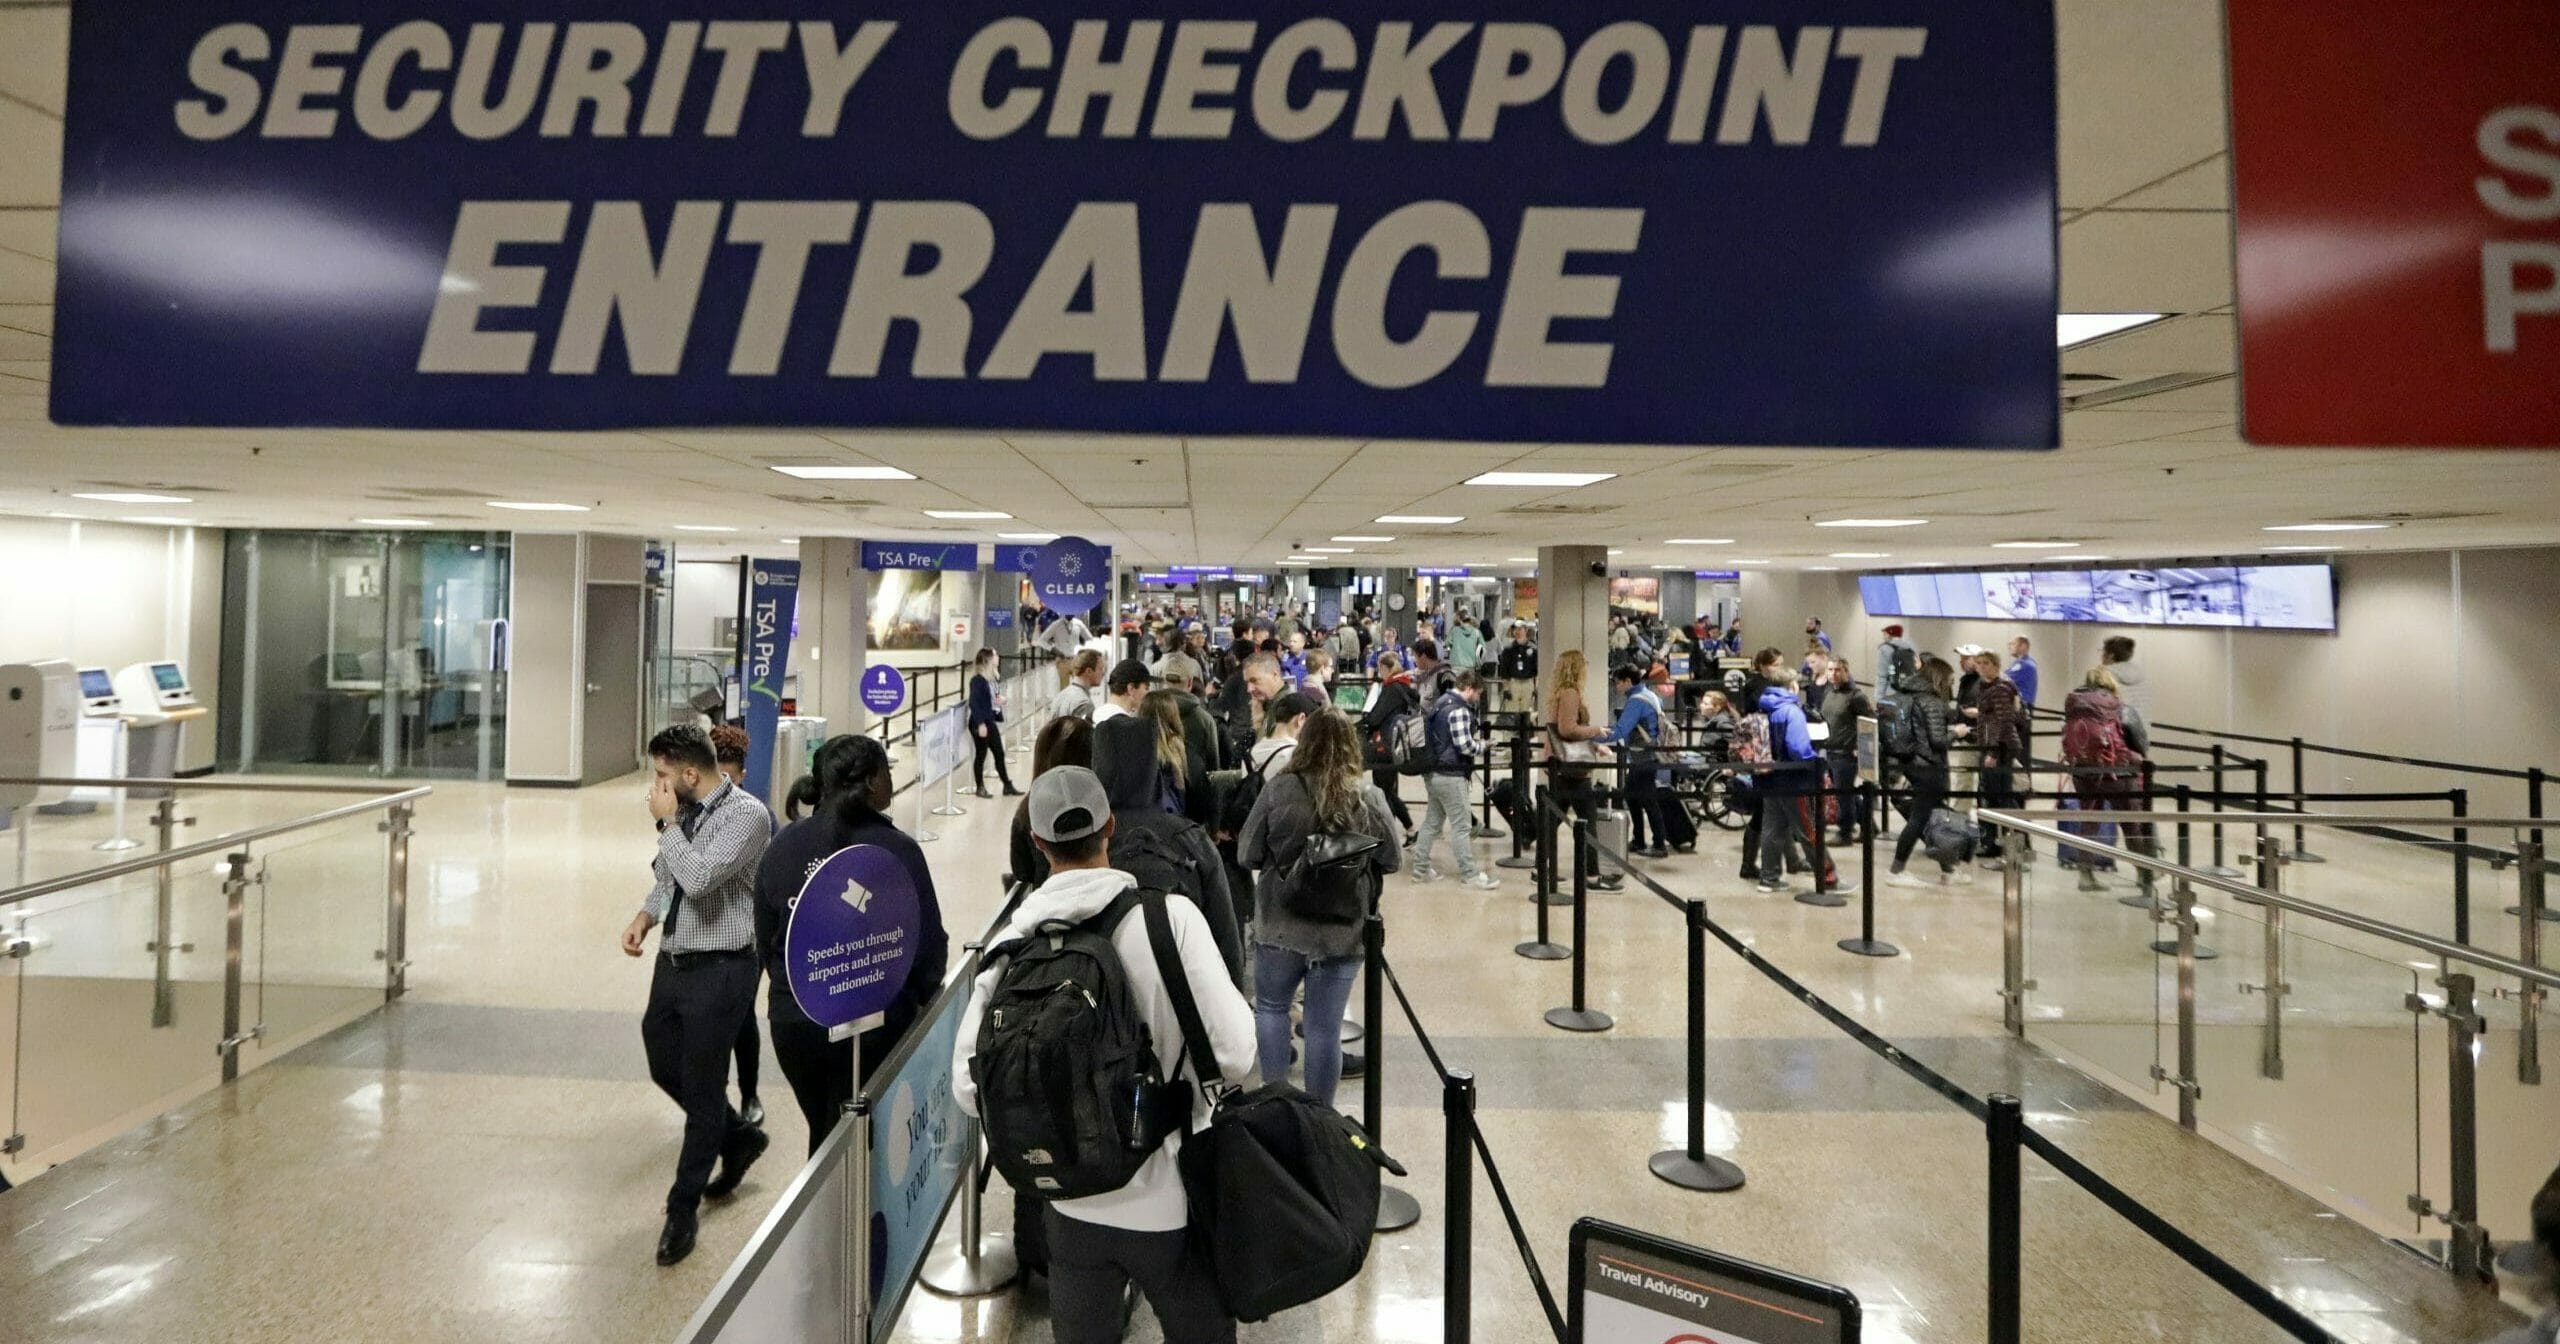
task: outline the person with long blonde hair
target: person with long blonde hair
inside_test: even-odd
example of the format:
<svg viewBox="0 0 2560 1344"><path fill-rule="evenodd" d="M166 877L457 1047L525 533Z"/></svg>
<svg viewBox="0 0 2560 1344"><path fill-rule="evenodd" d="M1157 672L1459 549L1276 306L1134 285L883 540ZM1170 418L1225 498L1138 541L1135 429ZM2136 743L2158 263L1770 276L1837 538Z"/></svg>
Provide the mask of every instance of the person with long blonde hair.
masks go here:
<svg viewBox="0 0 2560 1344"><path fill-rule="evenodd" d="M1588 674L1588 659L1580 648L1561 653L1555 664L1555 680L1543 706L1551 765L1550 777L1556 802L1586 821L1595 822L1604 791L1592 767L1609 756L1601 741L1609 730L1593 722L1583 690ZM1622 879L1599 874L1597 852L1585 851L1582 856L1583 869L1596 887L1613 890L1622 885Z"/></svg>
<svg viewBox="0 0 2560 1344"><path fill-rule="evenodd" d="M1292 1056L1290 1006L1304 986L1305 1092L1330 1106L1342 1071L1341 1028L1352 986L1361 967L1365 913L1374 910L1383 877L1401 866L1401 832L1381 791L1362 777L1366 765L1357 729L1342 711L1326 706L1306 715L1286 768L1267 782L1239 834L1238 859L1256 872L1253 993L1260 1067L1265 1084L1286 1081ZM1320 903L1298 887L1298 864L1312 839L1355 834L1377 841L1369 853L1358 913Z"/></svg>

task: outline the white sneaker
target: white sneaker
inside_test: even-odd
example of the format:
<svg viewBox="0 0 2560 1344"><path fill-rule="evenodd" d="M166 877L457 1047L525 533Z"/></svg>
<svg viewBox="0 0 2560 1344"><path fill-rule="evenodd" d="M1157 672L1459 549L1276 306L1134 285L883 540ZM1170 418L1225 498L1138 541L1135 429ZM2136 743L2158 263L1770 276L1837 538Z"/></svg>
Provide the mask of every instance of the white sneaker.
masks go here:
<svg viewBox="0 0 2560 1344"><path fill-rule="evenodd" d="M1480 872L1461 879L1460 885L1465 888L1482 891L1496 890L1501 883L1489 873Z"/></svg>
<svg viewBox="0 0 2560 1344"><path fill-rule="evenodd" d="M1414 883L1426 883L1436 880L1437 876L1436 870L1426 865L1417 865L1407 869Z"/></svg>
<svg viewBox="0 0 2560 1344"><path fill-rule="evenodd" d="M1960 867L1949 874L1953 885L1971 886L1976 884L1977 879L1975 873L1968 868Z"/></svg>
<svg viewBox="0 0 2560 1344"><path fill-rule="evenodd" d="M1926 885L1920 878L1907 872L1896 871L1889 874L1884 881L1886 885L1901 888L1919 888Z"/></svg>

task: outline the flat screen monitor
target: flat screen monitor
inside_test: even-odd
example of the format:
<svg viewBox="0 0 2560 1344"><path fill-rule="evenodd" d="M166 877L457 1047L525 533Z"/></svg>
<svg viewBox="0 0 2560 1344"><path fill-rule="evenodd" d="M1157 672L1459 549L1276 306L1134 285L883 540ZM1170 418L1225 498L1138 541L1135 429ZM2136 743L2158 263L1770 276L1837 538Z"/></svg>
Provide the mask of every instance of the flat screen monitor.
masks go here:
<svg viewBox="0 0 2560 1344"><path fill-rule="evenodd" d="M83 700L96 700L114 698L116 694L111 676L107 670L100 668L83 668L78 673Z"/></svg>
<svg viewBox="0 0 2560 1344"><path fill-rule="evenodd" d="M1369 699L1371 688L1365 685L1348 684L1334 686L1331 699L1336 707L1349 711L1360 711L1365 709Z"/></svg>
<svg viewBox="0 0 2560 1344"><path fill-rule="evenodd" d="M1863 575L1859 580L1862 604L1869 616L1965 618L2152 626L2189 626L2334 631L2337 619L2333 569L2325 564L2290 565L2162 566L2112 569L1949 571Z"/></svg>
<svg viewBox="0 0 2560 1344"><path fill-rule="evenodd" d="M179 665L165 662L151 664L151 672L156 689L165 694L184 694L188 688L186 679Z"/></svg>

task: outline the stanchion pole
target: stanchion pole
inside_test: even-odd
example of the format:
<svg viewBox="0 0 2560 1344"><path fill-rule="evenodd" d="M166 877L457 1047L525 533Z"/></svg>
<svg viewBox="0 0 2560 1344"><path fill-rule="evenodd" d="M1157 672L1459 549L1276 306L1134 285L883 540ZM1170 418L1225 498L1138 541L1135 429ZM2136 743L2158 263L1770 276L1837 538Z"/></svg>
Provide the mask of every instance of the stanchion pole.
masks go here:
<svg viewBox="0 0 2560 1344"><path fill-rule="evenodd" d="M1684 904L1688 957L1686 1147L1655 1153L1649 1161L1649 1170L1660 1179L1685 1189L1703 1192L1723 1192L1743 1187L1745 1173L1734 1163L1708 1154L1705 1149L1706 1071L1705 1048L1706 1023L1705 948L1707 915L1704 902L1693 898Z"/></svg>
<svg viewBox="0 0 2560 1344"><path fill-rule="evenodd" d="M1607 1031L1615 1025L1609 1014L1590 1009L1587 1004L1587 966L1589 939L1587 927L1588 897L1588 871L1583 859L1592 843L1589 820L1576 816L1573 825L1575 871L1573 881L1573 927L1571 1005L1548 1010L1543 1019L1549 1024L1563 1030L1585 1033Z"/></svg>
<svg viewBox="0 0 2560 1344"><path fill-rule="evenodd" d="M1812 867L1812 887L1794 897L1798 903L1825 908L1838 908L1848 904L1847 898L1838 892L1836 882L1825 882L1826 872L1836 879L1824 839L1823 805L1829 794L1828 772L1816 772L1813 789L1809 793L1799 790L1787 800L1802 809L1796 814L1806 822L1808 859ZM1764 827L1767 822L1764 808Z"/></svg>
<svg viewBox="0 0 2560 1344"><path fill-rule="evenodd" d="M1548 790L1542 785L1537 792L1535 805L1536 867L1531 898L1536 907L1536 936L1534 940L1515 945L1515 954L1528 959L1546 961L1558 960L1570 955L1569 950L1551 941L1550 935L1549 894L1556 884L1554 830L1549 810L1551 802Z"/></svg>
<svg viewBox="0 0 2560 1344"><path fill-rule="evenodd" d="M2269 807L2268 762L2262 757L2255 761L2252 768L2254 777L2253 809L2262 818L2256 823L2252 853L2243 858L2254 861L2255 856L2264 852L2272 829L2264 819Z"/></svg>
<svg viewBox="0 0 2560 1344"><path fill-rule="evenodd" d="M1871 785L1862 781L1855 796L1861 804L1862 820L1860 835L1863 869L1861 888L1861 932L1858 938L1840 940L1837 945L1841 950L1856 955L1879 958L1899 956L1901 950L1894 945L1878 940L1875 935L1876 865L1876 837L1873 813L1864 806ZM2009 866L2015 866L2021 859L2013 857ZM2011 852L2005 844L2004 853Z"/></svg>
<svg viewBox="0 0 2560 1344"><path fill-rule="evenodd" d="M2192 925L2194 919L2193 888L2182 877L2175 883L2167 897L2154 897L2151 906L2155 922L2184 922ZM2188 821L2178 822L2178 862L2181 867L2191 866L2192 845ZM2156 955L2181 956L2180 938L2165 937L2153 940L2150 946ZM2209 961L2219 958L2218 950L2202 942L2199 936L2190 939L2192 961ZM2190 811L2192 799L2191 787L2182 783L2177 788L2177 809L2183 818ZM2182 1075L2192 1079L2194 1070L2188 1068Z"/></svg>
<svg viewBox="0 0 2560 1344"><path fill-rule="evenodd" d="M1516 728L1511 745L1511 777L1514 785L1515 807L1525 807L1531 796L1528 765L1532 737L1528 715L1523 713L1515 720ZM1511 854L1496 860L1496 866L1508 869L1535 869L1537 860L1525 851L1521 826L1515 824L1510 830Z"/></svg>
<svg viewBox="0 0 2560 1344"><path fill-rule="evenodd" d="M2158 912L2167 904L2157 891L2155 875L2136 864L2137 884L2135 890L2117 898L2119 905ZM2156 779L2154 763L2146 759L2140 765L2141 793L2138 801L2143 811L2151 811ZM2123 835L2120 824L2119 838L2126 840L2124 847L2130 851L2129 838ZM2158 830L2154 827L2155 847Z"/></svg>
<svg viewBox="0 0 2560 1344"><path fill-rule="evenodd" d="M1444 1168L1444 1197L1446 1225L1444 1240L1444 1344L1467 1344L1471 1337L1472 1194L1473 1189L1475 1081L1471 1073L1459 1069L1446 1074L1443 1085L1445 1129Z"/></svg>
<svg viewBox="0 0 2560 1344"><path fill-rule="evenodd" d="M2211 746L2211 773L2213 788L2212 808L2217 819L2212 823L2211 846L2211 863L2204 868L2217 877L2238 877L2240 872L2226 863L2226 845L2224 828L2219 818L2225 810L2227 752L2224 746L2217 742Z"/></svg>
<svg viewBox="0 0 2560 1344"><path fill-rule="evenodd" d="M1385 924L1373 906L1364 930L1363 1007L1365 1021L1384 1022L1383 993ZM1363 1122L1373 1142L1383 1145L1385 1040L1370 1042L1362 1083L1363 1099ZM1420 1207L1414 1196L1394 1185L1382 1185L1374 1227L1379 1232L1398 1231L1413 1226L1420 1220Z"/></svg>
<svg viewBox="0 0 2560 1344"><path fill-rule="evenodd" d="M1570 897L1563 891L1560 874L1561 850L1556 833L1564 812L1553 792L1542 786L1539 824L1539 839L1543 846L1544 879L1533 885L1531 899L1543 906L1560 906L1570 903Z"/></svg>
<svg viewBox="0 0 2560 1344"><path fill-rule="evenodd" d="M2023 1117L2020 1099L2005 1094L1990 1097L1987 1127L1989 1150L1988 1212L1989 1322L1987 1337L1990 1344L2019 1344L2022 1327L2022 1231L2021 1174Z"/></svg>
<svg viewBox="0 0 2560 1344"><path fill-rule="evenodd" d="M2471 869L2467 826L2457 824L2451 833L2455 906L2455 941L2468 944L2471 940L2471 896L2470 885ZM2469 815L2468 789L2456 788L2448 792L2452 815L2458 822Z"/></svg>
<svg viewBox="0 0 2560 1344"><path fill-rule="evenodd" d="M2290 739L2291 804L2298 815L2307 812L2306 785L2304 774L2306 746L2303 738L2296 736ZM2290 860L2297 863L2325 863L2324 857L2306 849L2306 827L2298 821L2294 827L2294 842Z"/></svg>
<svg viewBox="0 0 2560 1344"><path fill-rule="evenodd" d="M984 1235L982 1217L984 1148L982 1132L975 1120L967 1122L966 1158L959 1189L960 1220L956 1247L935 1257L920 1273L920 1282L943 1296L966 1298L989 1296L1013 1284L1020 1266L1008 1235Z"/></svg>
<svg viewBox="0 0 2560 1344"><path fill-rule="evenodd" d="M1492 799L1494 780L1494 754L1488 750L1483 755L1480 763L1482 768L1481 796L1480 800L1481 820L1474 833L1477 839L1502 839L1505 832L1494 824L1495 812Z"/></svg>

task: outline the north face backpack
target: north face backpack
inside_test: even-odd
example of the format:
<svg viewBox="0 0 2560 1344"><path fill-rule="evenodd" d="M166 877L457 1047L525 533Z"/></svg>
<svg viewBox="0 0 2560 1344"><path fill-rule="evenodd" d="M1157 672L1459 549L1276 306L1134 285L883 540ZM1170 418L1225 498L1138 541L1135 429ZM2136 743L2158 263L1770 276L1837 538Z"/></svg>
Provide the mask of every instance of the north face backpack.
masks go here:
<svg viewBox="0 0 2560 1344"><path fill-rule="evenodd" d="M1166 1081L1111 936L1132 911L1162 907L1162 890L1132 888L1090 919L1078 923L1052 922L987 950L997 977L987 992L981 1036L969 1064L992 1162L1014 1186L1051 1200L1087 1197L1123 1188L1171 1131L1188 1122L1188 1087Z"/></svg>
<svg viewBox="0 0 2560 1344"><path fill-rule="evenodd" d="M1429 774L1437 760L1437 751L1431 735L1431 711L1426 707L1418 707L1398 717L1390 726L1388 732L1388 749L1393 766L1400 775L1417 776Z"/></svg>

